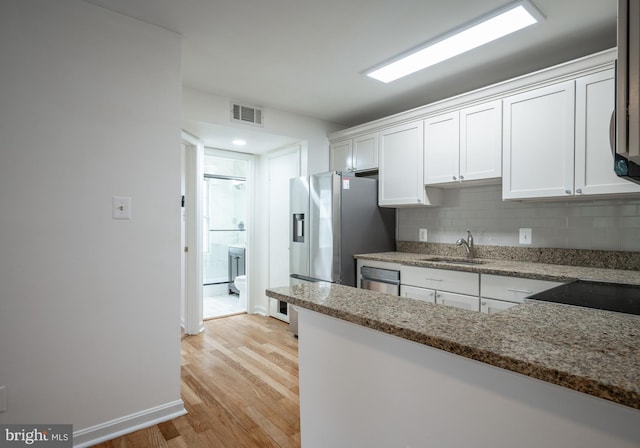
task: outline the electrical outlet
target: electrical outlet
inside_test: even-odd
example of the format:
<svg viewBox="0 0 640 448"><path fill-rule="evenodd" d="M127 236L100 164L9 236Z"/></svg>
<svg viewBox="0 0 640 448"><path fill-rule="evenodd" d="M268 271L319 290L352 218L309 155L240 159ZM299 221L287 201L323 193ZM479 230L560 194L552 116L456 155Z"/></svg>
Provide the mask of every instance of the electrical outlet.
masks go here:
<svg viewBox="0 0 640 448"><path fill-rule="evenodd" d="M530 228L520 228L519 231L519 243L523 245L531 245L532 243L532 229Z"/></svg>
<svg viewBox="0 0 640 448"><path fill-rule="evenodd" d="M7 405L6 390L6 386L0 386L0 413L8 411L7 410Z"/></svg>
<svg viewBox="0 0 640 448"><path fill-rule="evenodd" d="M419 241L423 242L427 242L428 236L428 229L424 228L420 228L419 231Z"/></svg>

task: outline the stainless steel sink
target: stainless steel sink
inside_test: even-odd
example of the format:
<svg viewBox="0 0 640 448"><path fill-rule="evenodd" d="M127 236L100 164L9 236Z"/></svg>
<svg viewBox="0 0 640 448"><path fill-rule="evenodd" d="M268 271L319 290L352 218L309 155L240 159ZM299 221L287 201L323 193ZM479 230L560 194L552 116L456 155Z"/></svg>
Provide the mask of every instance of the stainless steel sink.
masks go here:
<svg viewBox="0 0 640 448"><path fill-rule="evenodd" d="M437 263L455 264L472 265L482 264L486 263L485 261L476 259L451 258L436 257L428 257L430 258L425 258L420 261L427 261Z"/></svg>

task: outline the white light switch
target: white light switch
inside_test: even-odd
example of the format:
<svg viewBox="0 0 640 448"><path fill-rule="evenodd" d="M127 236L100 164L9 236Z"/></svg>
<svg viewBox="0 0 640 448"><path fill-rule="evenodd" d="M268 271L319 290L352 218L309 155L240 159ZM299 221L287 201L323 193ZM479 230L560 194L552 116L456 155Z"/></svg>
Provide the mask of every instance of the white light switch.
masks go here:
<svg viewBox="0 0 640 448"><path fill-rule="evenodd" d="M427 242L428 238L428 229L424 228L420 228L419 231L419 241L423 242Z"/></svg>
<svg viewBox="0 0 640 448"><path fill-rule="evenodd" d="M127 220L131 219L131 197L113 196L112 201L112 219L123 219Z"/></svg>
<svg viewBox="0 0 640 448"><path fill-rule="evenodd" d="M6 386L0 386L0 413L8 411L7 410L7 405L6 390Z"/></svg>
<svg viewBox="0 0 640 448"><path fill-rule="evenodd" d="M525 245L531 245L532 243L532 229L530 228L520 228L519 231L519 243Z"/></svg>

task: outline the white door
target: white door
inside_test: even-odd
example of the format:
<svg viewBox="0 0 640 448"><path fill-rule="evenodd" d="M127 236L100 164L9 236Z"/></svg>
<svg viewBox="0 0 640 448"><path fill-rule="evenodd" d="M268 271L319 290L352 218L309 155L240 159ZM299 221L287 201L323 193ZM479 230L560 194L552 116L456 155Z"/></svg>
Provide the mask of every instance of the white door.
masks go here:
<svg viewBox="0 0 640 448"><path fill-rule="evenodd" d="M268 287L287 286L289 283L289 179L300 175L300 151L298 146L285 150L276 152L268 158L268 183L269 187L268 198L269 245L268 282ZM288 314L284 312L283 305L274 299L269 299L269 315L288 322Z"/></svg>
<svg viewBox="0 0 640 448"><path fill-rule="evenodd" d="M184 308L184 330L186 334L197 334L204 330L203 315L202 235L202 188L204 145L198 140L183 131L182 135L185 154L184 165L185 197L184 220L185 232L184 253L185 257L184 266L184 287L185 291Z"/></svg>

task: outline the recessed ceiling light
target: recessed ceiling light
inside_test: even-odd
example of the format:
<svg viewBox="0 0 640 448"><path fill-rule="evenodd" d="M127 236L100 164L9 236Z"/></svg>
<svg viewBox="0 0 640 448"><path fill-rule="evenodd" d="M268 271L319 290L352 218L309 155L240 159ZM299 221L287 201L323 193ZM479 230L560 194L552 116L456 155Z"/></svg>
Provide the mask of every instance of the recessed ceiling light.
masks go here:
<svg viewBox="0 0 640 448"><path fill-rule="evenodd" d="M236 139L232 141L232 144L238 146L242 146L246 145L247 142L245 140L241 139Z"/></svg>
<svg viewBox="0 0 640 448"><path fill-rule="evenodd" d="M368 76L386 83L390 82L448 59L507 35L543 20L544 16L540 13L534 5L527 0L523 0L508 5L464 26L437 38L384 65L366 73Z"/></svg>

